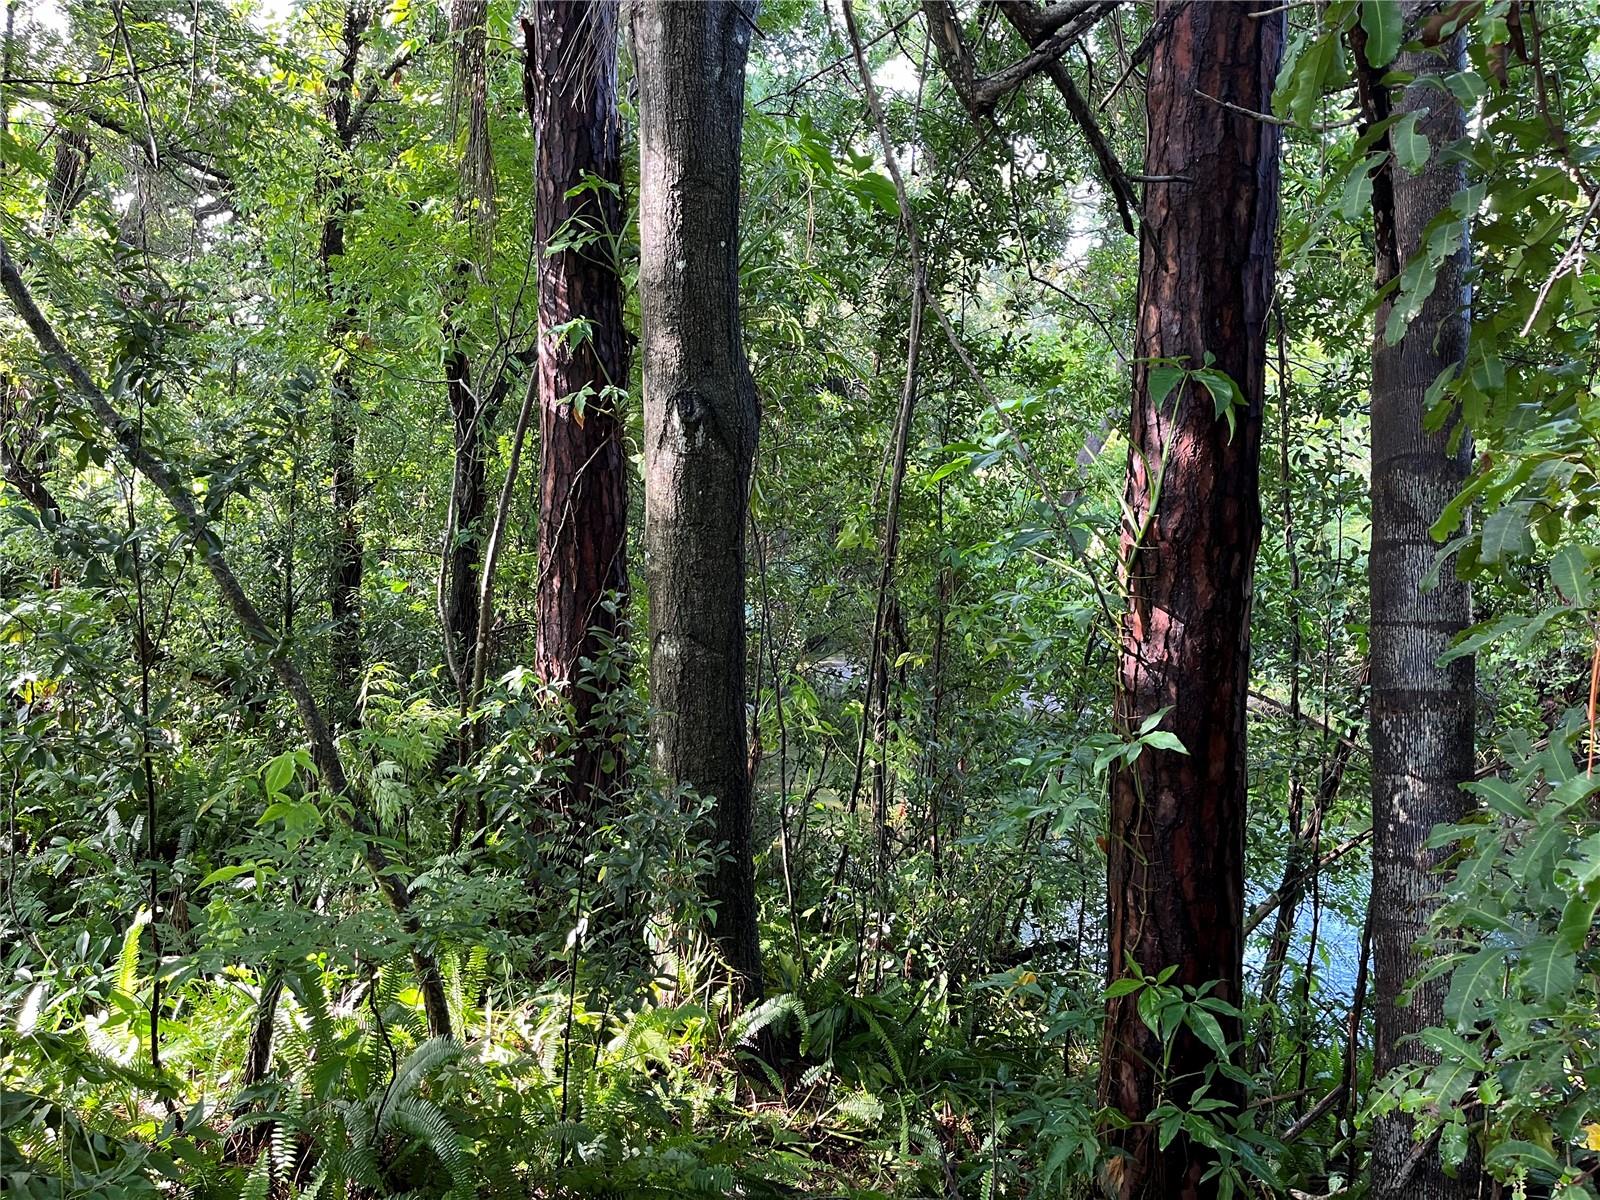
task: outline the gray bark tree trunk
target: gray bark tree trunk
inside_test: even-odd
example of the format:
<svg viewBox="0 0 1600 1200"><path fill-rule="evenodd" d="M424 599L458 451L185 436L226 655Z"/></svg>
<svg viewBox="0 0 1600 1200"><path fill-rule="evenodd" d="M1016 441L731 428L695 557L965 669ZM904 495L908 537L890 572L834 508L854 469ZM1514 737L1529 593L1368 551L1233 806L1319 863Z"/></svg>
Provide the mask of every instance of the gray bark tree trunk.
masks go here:
<svg viewBox="0 0 1600 1200"><path fill-rule="evenodd" d="M654 753L665 776L715 802L709 834L722 853L707 890L717 909L713 933L747 1003L763 992L752 857L752 806L745 723L745 530L759 419L756 389L746 361L739 319L739 196L744 70L756 5L750 0L710 0L692 5L648 0L633 10L633 32L639 96L640 182L640 280L643 363L647 568L650 602L650 673Z"/></svg>
<svg viewBox="0 0 1600 1200"><path fill-rule="evenodd" d="M1423 588L1438 549L1428 530L1467 478L1471 449L1465 433L1452 449L1453 427L1431 432L1425 427L1425 393L1442 372L1464 360L1469 332L1468 247L1440 266L1436 288L1399 342L1388 346L1383 335L1390 303L1377 313L1371 398L1371 589L1373 878L1370 902L1375 1010L1375 1076L1425 1059L1412 1035L1443 1020L1444 977L1416 987L1403 1007L1407 985L1425 966L1416 946L1426 933L1439 881L1433 872L1447 851L1425 845L1433 825L1460 820L1472 804L1459 785L1473 774L1473 662L1469 656L1436 667L1438 657L1470 622L1470 590L1448 567L1432 590ZM1462 108L1437 80L1466 65L1461 37L1437 49L1402 54L1390 68L1416 80L1393 97L1393 112L1415 112L1433 150L1429 164L1416 176L1389 163L1374 188L1378 283L1387 283L1418 250L1425 229L1465 183L1464 164L1444 158L1443 150L1464 133ZM1476 1192L1469 1178L1449 1178L1435 1151L1415 1161L1410 1120L1396 1113L1376 1121L1372 1135L1372 1195L1380 1200L1462 1200ZM1368 117L1381 119L1389 102L1381 84L1369 83Z"/></svg>

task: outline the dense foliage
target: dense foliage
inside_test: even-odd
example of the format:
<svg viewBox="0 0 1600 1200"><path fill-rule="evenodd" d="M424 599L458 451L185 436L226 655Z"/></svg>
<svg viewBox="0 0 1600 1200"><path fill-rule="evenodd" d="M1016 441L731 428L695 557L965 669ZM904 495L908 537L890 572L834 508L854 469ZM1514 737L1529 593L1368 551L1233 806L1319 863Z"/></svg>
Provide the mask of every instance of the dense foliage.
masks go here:
<svg viewBox="0 0 1600 1200"><path fill-rule="evenodd" d="M573 697L533 671L539 495L516 419L536 340L533 155L517 3L489 0L476 122L458 15L432 0L9 0L0 111L0 235L52 327L200 514L183 521L16 311L0 312L0 771L6 852L0 920L0 1190L28 1197L695 1195L1091 1196L1102 1184L1108 1121L1095 1091L1106 990L1106 789L1119 763L1182 750L1155 721L1127 731L1113 711L1138 242L1060 90L1036 77L975 118L942 71L924 12L889 0L853 10L890 136L880 139L839 6L795 0L762 5L746 80L740 265L744 336L762 413L748 530L748 714L765 999L740 1008L703 886L720 854L699 798L652 766L638 362L621 407L631 471L630 584L620 633L583 670L608 711L601 750L624 783L596 810L565 803ZM1251 634L1245 1004L1154 974L1115 981L1165 1046L1197 1036L1249 1096L1242 1110L1174 1089L1149 1118L1212 1149L1222 1195L1362 1195L1371 1121L1396 1109L1417 1117L1418 1151L1484 1174L1483 1194L1600 1196L1600 783L1593 777L1600 654L1600 409L1596 381L1600 9L1588 0L1442 5L1292 4L1274 115L1285 135ZM1467 163L1468 184L1394 285L1388 338L1399 339L1464 233L1473 248L1470 358L1429 395L1437 424L1462 414L1476 453L1470 484L1437 524L1438 568L1473 580L1476 625L1452 652L1478 655L1476 812L1433 836L1450 849L1427 970L1450 983L1422 1065L1374 1077L1367 959L1368 403L1374 314L1372 188L1387 154L1404 171L1444 154ZM487 494L505 508L482 693L459 688L442 617L453 526L450 361L461 352L490 394ZM1141 39L1162 34L1144 5L1115 7L1061 60L1130 176L1145 144ZM1448 86L1472 116L1461 144L1435 147L1407 120L1358 120L1359 77L1456 21L1469 57ZM353 464L360 572L359 693L342 698L338 664L353 644L327 596L344 533L334 483ZM623 48L620 270L630 331L638 324L637 93ZM334 788L278 675L290 660L330 712L348 790ZM1023 56L1025 41L987 3L958 9L985 71ZM207 565L223 549L270 636L250 637ZM1201 362L1165 363L1167 389L1203 384L1231 424L1230 380ZM418 962L437 964L452 1036L429 1029ZM320 252L337 212L343 252Z"/></svg>

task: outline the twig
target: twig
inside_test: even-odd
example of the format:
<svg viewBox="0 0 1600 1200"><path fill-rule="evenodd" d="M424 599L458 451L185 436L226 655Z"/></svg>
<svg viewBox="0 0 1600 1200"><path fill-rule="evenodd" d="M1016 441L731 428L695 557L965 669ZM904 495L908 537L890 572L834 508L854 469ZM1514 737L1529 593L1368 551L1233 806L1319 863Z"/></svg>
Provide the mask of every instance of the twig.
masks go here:
<svg viewBox="0 0 1600 1200"><path fill-rule="evenodd" d="M1291 126L1295 124L1292 120L1278 117L1269 113L1259 112L1218 98L1196 88L1194 94L1231 112L1274 126ZM1354 116L1340 120L1313 124L1305 128L1315 132L1325 132L1348 127L1356 123L1357 118Z"/></svg>
<svg viewBox="0 0 1600 1200"><path fill-rule="evenodd" d="M1133 214L1139 209L1139 201L1125 171L1096 120L1090 105L1077 88L1067 67L1058 59L1045 66L1045 73L1057 88L1070 115L1084 136L1116 201L1124 228L1130 234L1137 232ZM1039 45L1043 37L1036 24L1038 10L1034 9L1030 0L1001 0L1001 11L1030 45Z"/></svg>
<svg viewBox="0 0 1600 1200"><path fill-rule="evenodd" d="M1583 256L1583 240L1589 226L1600 206L1600 191L1596 191L1575 235L1573 242L1564 253L1542 285L1536 297L1535 303L1520 332L1520 336L1525 337L1530 333L1555 283L1570 270L1574 269Z"/></svg>
<svg viewBox="0 0 1600 1200"><path fill-rule="evenodd" d="M1342 1081L1329 1092L1310 1110L1302 1117L1291 1125L1281 1137L1284 1142L1292 1142L1302 1135L1334 1106L1344 1095L1347 1085Z"/></svg>
<svg viewBox="0 0 1600 1200"><path fill-rule="evenodd" d="M148 150L152 166L159 169L159 156L147 93L143 84L125 24L122 0L114 0L112 9L116 27L129 68L139 106L146 128Z"/></svg>

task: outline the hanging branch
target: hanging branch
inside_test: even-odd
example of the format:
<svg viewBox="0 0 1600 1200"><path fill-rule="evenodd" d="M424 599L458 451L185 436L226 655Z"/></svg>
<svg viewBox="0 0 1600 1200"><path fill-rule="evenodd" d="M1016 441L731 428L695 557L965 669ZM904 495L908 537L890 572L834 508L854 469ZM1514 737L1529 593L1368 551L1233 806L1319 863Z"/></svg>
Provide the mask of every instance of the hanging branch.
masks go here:
<svg viewBox="0 0 1600 1200"><path fill-rule="evenodd" d="M974 118L990 115L998 104L1035 74L1059 64L1059 60L1102 17L1117 7L1121 0L1093 0L1089 2L1058 5L1056 9L1068 9L1058 28L1050 29L1047 22L1040 22L1038 37L1029 39L1033 47L1029 54L992 73L978 76L962 36L952 0L924 0L924 9L937 51L962 101Z"/></svg>
<svg viewBox="0 0 1600 1200"><path fill-rule="evenodd" d="M1122 223L1127 233L1134 234L1136 230L1134 215L1141 206L1131 181L1098 123L1089 103L1078 89L1064 63L1058 59L1044 66L1044 72L1061 94L1065 107L1085 138L1116 201ZM1048 36L1045 19L1052 9L1037 9L1030 0L997 0L1000 11L1029 45L1038 48Z"/></svg>
<svg viewBox="0 0 1600 1200"><path fill-rule="evenodd" d="M283 649L240 583L214 534L195 506L192 492L170 467L145 446L136 425L118 412L78 359L64 346L25 284L4 239L0 237L0 285L34 337L47 363L63 373L116 443L127 463L148 478L168 501L200 553L223 598L246 637L264 651L280 684L293 700L326 791L350 803L333 807L359 840L364 865L413 944L411 955L418 975L431 1034L450 1037L451 1026L442 977L434 957L420 945L421 928L408 887L377 840L377 830L349 784L325 716L299 668Z"/></svg>

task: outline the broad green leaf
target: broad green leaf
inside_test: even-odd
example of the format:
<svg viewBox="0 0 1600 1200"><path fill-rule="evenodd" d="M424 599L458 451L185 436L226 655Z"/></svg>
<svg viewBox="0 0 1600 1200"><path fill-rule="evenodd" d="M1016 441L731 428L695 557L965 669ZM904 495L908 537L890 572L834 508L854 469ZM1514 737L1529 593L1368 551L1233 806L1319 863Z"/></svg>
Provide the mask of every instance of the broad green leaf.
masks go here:
<svg viewBox="0 0 1600 1200"><path fill-rule="evenodd" d="M1523 983L1543 999L1548 1001L1563 995L1572 987L1576 977L1575 953L1554 936L1537 939L1524 948L1520 964L1520 975Z"/></svg>
<svg viewBox="0 0 1600 1200"><path fill-rule="evenodd" d="M1509 1140L1499 1143L1489 1150L1484 1159L1485 1166L1500 1173L1512 1171L1530 1164L1553 1174L1559 1174L1560 1164L1549 1151L1533 1143L1519 1140Z"/></svg>
<svg viewBox="0 0 1600 1200"><path fill-rule="evenodd" d="M1289 108L1294 121L1301 126L1311 126L1322 98L1330 90L1327 85L1339 66L1341 57L1339 37L1337 33L1326 33L1305 48L1297 58L1293 70L1294 87L1290 95Z"/></svg>
<svg viewBox="0 0 1600 1200"><path fill-rule="evenodd" d="M1167 365L1157 365L1149 368L1146 384L1150 405L1159 410L1167 398L1183 379L1186 373L1180 368Z"/></svg>
<svg viewBox="0 0 1600 1200"><path fill-rule="evenodd" d="M1592 569L1584 547L1576 545L1566 545L1561 548L1552 559L1549 570L1551 579L1565 602L1578 607L1588 607L1591 602L1593 587Z"/></svg>
<svg viewBox="0 0 1600 1200"><path fill-rule="evenodd" d="M243 875L255 872L257 868L257 863L251 862L223 867L208 873L196 886L197 890L228 881Z"/></svg>
<svg viewBox="0 0 1600 1200"><path fill-rule="evenodd" d="M1529 510L1523 502L1512 502L1491 512L1485 521L1481 538L1481 562L1497 563L1509 558L1523 557L1532 552L1532 542L1529 532Z"/></svg>
<svg viewBox="0 0 1600 1200"><path fill-rule="evenodd" d="M1142 743L1154 749L1166 750L1182 754L1188 754L1187 750L1178 736L1170 731L1158 730L1144 736L1139 739Z"/></svg>
<svg viewBox="0 0 1600 1200"><path fill-rule="evenodd" d="M1596 912L1600 907L1600 884L1590 884L1571 896L1564 907L1557 931L1557 938L1562 948L1573 955L1582 950L1594 928Z"/></svg>
<svg viewBox="0 0 1600 1200"><path fill-rule="evenodd" d="M1369 65L1375 68L1385 67L1394 59L1402 42L1404 19L1399 0L1362 0L1360 8L1360 24L1366 35L1365 56Z"/></svg>
<svg viewBox="0 0 1600 1200"><path fill-rule="evenodd" d="M1490 1001L1499 998L1503 992L1504 952L1498 949L1483 947L1472 952L1454 968L1444 1003L1445 1014L1459 1031L1473 1027L1480 1015L1480 1009Z"/></svg>
<svg viewBox="0 0 1600 1200"><path fill-rule="evenodd" d="M1185 1020L1195 1035L1221 1058L1225 1058L1228 1053L1227 1043L1219 1022L1213 1014L1196 1006L1190 1006L1186 1011Z"/></svg>
<svg viewBox="0 0 1600 1200"><path fill-rule="evenodd" d="M1523 790L1498 777L1490 777L1465 784L1466 790L1484 799L1491 809L1504 815L1526 820L1533 819L1533 810L1528 806Z"/></svg>
<svg viewBox="0 0 1600 1200"><path fill-rule="evenodd" d="M1563 869L1573 877L1579 888L1600 880L1600 832L1586 838L1575 847L1571 857L1563 863Z"/></svg>
<svg viewBox="0 0 1600 1200"><path fill-rule="evenodd" d="M1465 1095L1475 1082L1477 1071L1468 1061L1446 1054L1440 1063L1429 1075L1424 1085L1432 1101L1446 1107L1455 1104Z"/></svg>
<svg viewBox="0 0 1600 1200"><path fill-rule="evenodd" d="M1391 144L1398 164L1413 175L1419 172L1428 162L1430 155L1430 146L1427 136L1418 129L1419 113L1411 112L1403 115L1390 131Z"/></svg>
<svg viewBox="0 0 1600 1200"><path fill-rule="evenodd" d="M1348 221L1359 221L1369 213L1373 183L1372 172L1383 160L1383 155L1371 153L1350 172L1346 180L1340 204L1341 215Z"/></svg>
<svg viewBox="0 0 1600 1200"><path fill-rule="evenodd" d="M296 763L294 752L290 751L276 756L266 767L264 773L264 785L269 795L277 795L285 789L293 778Z"/></svg>

